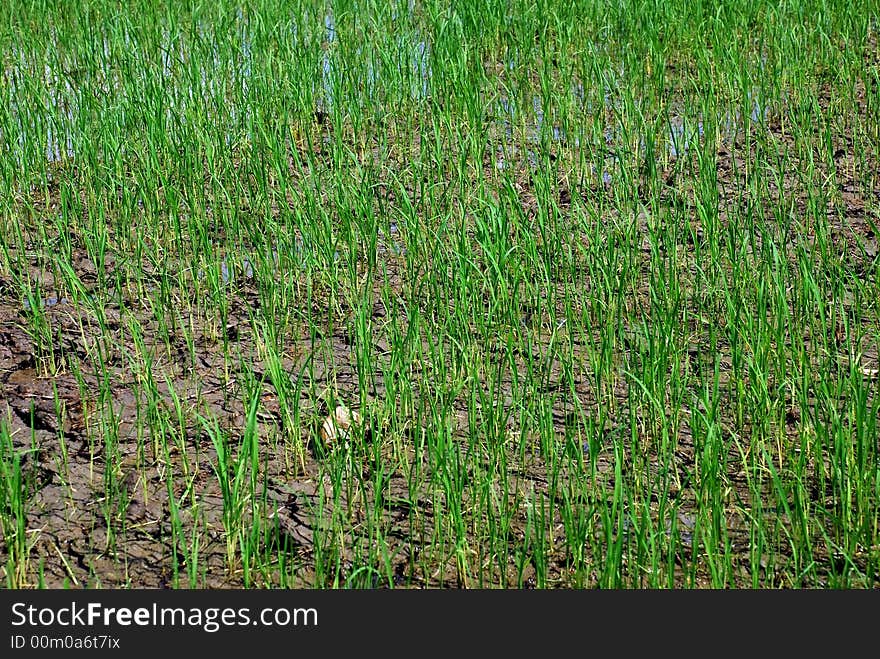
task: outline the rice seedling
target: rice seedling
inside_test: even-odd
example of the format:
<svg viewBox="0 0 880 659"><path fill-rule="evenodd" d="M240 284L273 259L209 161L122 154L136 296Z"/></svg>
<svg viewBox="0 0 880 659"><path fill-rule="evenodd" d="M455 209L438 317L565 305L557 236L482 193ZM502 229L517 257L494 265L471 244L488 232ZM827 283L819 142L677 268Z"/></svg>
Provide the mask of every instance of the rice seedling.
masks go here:
<svg viewBox="0 0 880 659"><path fill-rule="evenodd" d="M7 587L100 586L139 587L877 587L880 561L878 196L880 125L879 3L750 0L738 3L505 1L225 0L168 7L12 0L0 7L0 295L0 567Z"/></svg>

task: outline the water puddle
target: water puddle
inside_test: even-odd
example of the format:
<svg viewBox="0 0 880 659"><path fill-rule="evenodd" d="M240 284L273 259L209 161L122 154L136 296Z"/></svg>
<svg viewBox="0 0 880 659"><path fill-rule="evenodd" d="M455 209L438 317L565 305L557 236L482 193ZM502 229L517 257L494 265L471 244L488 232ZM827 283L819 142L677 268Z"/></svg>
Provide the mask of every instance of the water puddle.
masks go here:
<svg viewBox="0 0 880 659"><path fill-rule="evenodd" d="M415 33L412 38L401 44L401 52L409 55L406 65L406 70L411 74L410 81L410 95L412 99L425 100L429 94L429 82L432 75L430 61L430 48L426 41L419 39L419 34Z"/></svg>
<svg viewBox="0 0 880 659"><path fill-rule="evenodd" d="M318 99L318 111L327 114L331 113L334 103L334 92L337 82L337 75L332 60L333 48L336 41L336 30L333 15L329 13L324 16L324 42L322 60L321 95Z"/></svg>
<svg viewBox="0 0 880 659"><path fill-rule="evenodd" d="M500 171L508 167L511 160L524 157L530 168L535 169L542 165L539 148L545 138L544 131L548 131L546 138L555 144L568 143L566 132L558 124L546 122L545 114L541 97L533 94L529 109L524 112L518 108L516 101L505 95L500 95L495 104L494 120L500 139L494 150L495 157L494 162L496 169ZM524 130L524 148L518 144L517 129ZM576 136L571 142L574 147L580 147L580 139Z"/></svg>
<svg viewBox="0 0 880 659"><path fill-rule="evenodd" d="M247 279L252 279L254 275L253 268L250 261L246 258L241 261L241 276ZM229 283L232 279L232 271L225 260L220 262L221 276L223 283Z"/></svg>
<svg viewBox="0 0 880 659"><path fill-rule="evenodd" d="M68 299L64 297L59 298L54 296L51 296L40 300L40 308L50 308L59 305L64 305L69 303ZM23 302L23 308L29 311L32 307L31 303L27 298Z"/></svg>
<svg viewBox="0 0 880 659"><path fill-rule="evenodd" d="M666 144L666 153L671 158L676 158L687 155L692 145L697 144L701 141L704 135L703 122L701 119L687 121L683 116L671 116L669 119L669 125Z"/></svg>
<svg viewBox="0 0 880 659"><path fill-rule="evenodd" d="M198 269L196 276L198 280L202 280L209 274L216 276L218 281L223 285L234 284L243 280L251 280L255 279L258 267L262 264L264 268L259 272L266 272L266 260L272 271L278 272L291 266L291 262L299 269L305 269L314 264L313 252L304 241L298 239L292 248L285 248L285 255L281 253L278 248L272 250L270 255L263 256L258 254L252 254L238 260L227 258ZM333 260L339 260L340 256L337 250L333 256Z"/></svg>
<svg viewBox="0 0 880 659"><path fill-rule="evenodd" d="M380 228L382 235L377 246L379 253L391 253L397 256L402 256L407 253L407 249L401 242L401 237L397 221L390 221L389 230L387 234Z"/></svg>
<svg viewBox="0 0 880 659"><path fill-rule="evenodd" d="M254 279L254 269L250 259L244 258L238 264L225 260L221 260L214 268L219 277L222 284L229 284L241 278L246 279ZM203 268L198 270L197 277L199 280L204 279L207 272Z"/></svg>
<svg viewBox="0 0 880 659"><path fill-rule="evenodd" d="M431 47L418 30L413 30L407 33L398 35L388 49L395 54L390 61L385 60L385 54L374 54L373 49L382 46L369 44L358 48L352 61L364 62L362 76L347 68L347 73L359 77L364 83L364 90L368 98L380 102L391 83L402 81L405 88L405 93L411 100L424 100L428 98L431 78ZM340 88L342 70L337 62L343 49L339 42L335 23L332 13L324 15L324 33L321 63L320 88L317 92L317 109L320 114L325 115L331 112L335 104L343 100L337 98ZM342 58L342 66L350 67L351 63ZM392 70L383 70L382 62Z"/></svg>
<svg viewBox="0 0 880 659"><path fill-rule="evenodd" d="M693 534L696 523L696 518L694 514L678 512L678 529L679 538L683 546L687 548L691 548L693 544ZM671 522L667 520L666 527L667 536L672 534L672 526Z"/></svg>
<svg viewBox="0 0 880 659"><path fill-rule="evenodd" d="M749 108L748 118L744 120L744 113L739 109L732 108L727 110L721 123L721 139L729 144L733 144L749 127L766 127L773 113L778 110L764 100L760 90L756 88L748 92L745 105ZM786 94L782 94L781 103L783 107L786 102Z"/></svg>
<svg viewBox="0 0 880 659"><path fill-rule="evenodd" d="M675 531L678 539L684 548L691 548L694 540L693 534L696 524L696 516L690 513L678 512ZM666 518L665 523L665 534L669 539L674 540L673 525L672 520ZM633 524L630 520L625 518L622 522L622 529L624 533L628 535L634 532L634 528Z"/></svg>

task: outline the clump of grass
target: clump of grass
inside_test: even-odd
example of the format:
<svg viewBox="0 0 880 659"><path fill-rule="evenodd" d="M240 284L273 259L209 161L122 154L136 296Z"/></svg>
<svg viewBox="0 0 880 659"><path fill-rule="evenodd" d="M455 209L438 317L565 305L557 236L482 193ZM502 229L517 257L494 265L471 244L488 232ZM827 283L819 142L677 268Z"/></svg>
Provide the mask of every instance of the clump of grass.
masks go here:
<svg viewBox="0 0 880 659"><path fill-rule="evenodd" d="M0 489L0 530L2 534L5 559L4 572L6 588L24 588L28 583L31 566L31 554L34 542L29 538L28 518L30 498L33 494L34 485L23 462L26 453L14 445L7 420L0 420L0 475L3 485Z"/></svg>

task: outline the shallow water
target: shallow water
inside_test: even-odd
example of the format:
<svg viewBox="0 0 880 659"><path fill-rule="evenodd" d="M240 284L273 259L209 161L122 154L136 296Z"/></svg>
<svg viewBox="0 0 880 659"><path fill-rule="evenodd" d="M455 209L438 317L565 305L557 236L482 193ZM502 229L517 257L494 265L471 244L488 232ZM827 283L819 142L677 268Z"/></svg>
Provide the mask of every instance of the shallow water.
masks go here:
<svg viewBox="0 0 880 659"><path fill-rule="evenodd" d="M59 298L54 296L44 298L40 302L41 308L50 308L59 305L67 304L70 301L64 297ZM29 300L25 299L23 302L23 308L28 311L32 308Z"/></svg>
<svg viewBox="0 0 880 659"><path fill-rule="evenodd" d="M72 76L60 74L59 67L45 65L41 79L50 113L24 108L19 99L19 81L31 78L29 54L18 48L5 66L6 98L13 120L11 127L18 135L0 135L0 142L14 140L13 156L23 161L32 133L45 134L45 158L48 163L76 158L77 147L89 137L81 135L81 94L92 93L74 86ZM212 48L213 56L199 65L197 84L185 89L179 87L186 82L182 69L190 57L186 43L165 31L157 65L171 88L165 114L169 127L184 121L189 110L180 104L205 104L209 116L228 94L234 99L248 98L255 54L249 27L239 9L234 62L224 61L215 44ZM541 167L543 160L538 154L543 137L566 148L583 149L581 133L569 133L553 118L538 94L522 104L502 93L493 100L494 141L504 142L492 146L495 169L502 171L513 166ZM338 96L345 77L358 74L347 59L332 11L321 17L324 42L314 92L317 113L327 115L342 101ZM430 97L433 72L431 42L416 29L395 36L396 51L392 57L396 79L405 81L410 98L417 101ZM684 157L705 138L704 117L675 112L669 116L667 132L657 140L661 147L653 157L675 159ZM725 112L719 130L722 141L732 143L748 124L759 126L767 122L773 109L763 100L757 87L747 93L748 116L740 108L732 107ZM370 43L361 45L352 61L363 64L363 81L368 97L381 104L386 82ZM130 92L120 84L113 69L112 47L106 36L101 40L103 54L99 70L92 74L109 103ZM624 147L621 128L609 120L604 127L604 145L611 153L601 169L592 164L593 176L610 186L620 165L614 152ZM609 118L620 114L620 101L610 87L603 92L604 108L590 108L593 102L581 81L573 80L570 87L571 101L589 116L594 110ZM251 124L252 112L248 103L227 103L215 119L226 129L226 144L231 146L244 126ZM200 23L195 26L200 38L210 44L216 39L213 26ZM508 72L520 65L516 52L511 52L503 65ZM517 138L515 127L525 127L524 144ZM292 40L298 40L297 21L291 22ZM610 72L612 80L624 74L622 69ZM330 141L329 127L323 141ZM645 152L644 138L639 147Z"/></svg>

